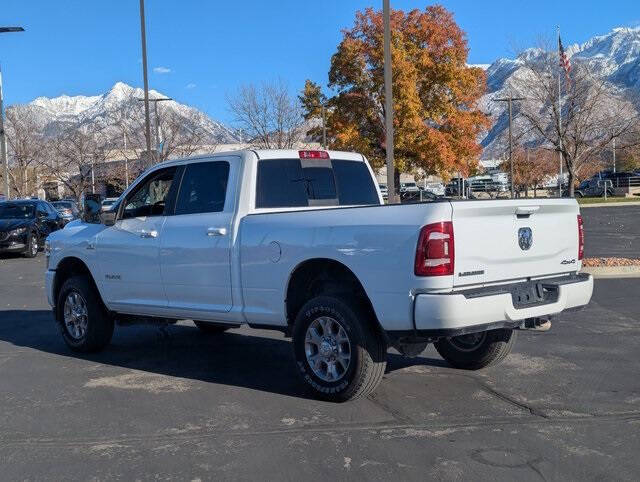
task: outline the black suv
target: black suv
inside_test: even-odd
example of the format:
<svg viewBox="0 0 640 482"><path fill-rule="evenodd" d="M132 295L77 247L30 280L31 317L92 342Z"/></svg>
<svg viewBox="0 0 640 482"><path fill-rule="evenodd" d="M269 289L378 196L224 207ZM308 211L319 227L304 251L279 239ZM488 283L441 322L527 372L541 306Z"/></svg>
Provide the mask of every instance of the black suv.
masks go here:
<svg viewBox="0 0 640 482"><path fill-rule="evenodd" d="M27 257L35 257L39 249L44 246L44 241L51 232L61 229L64 225L64 221L56 209L47 202L39 200L16 200L0 202L0 253L8 252L13 253L22 253Z"/></svg>

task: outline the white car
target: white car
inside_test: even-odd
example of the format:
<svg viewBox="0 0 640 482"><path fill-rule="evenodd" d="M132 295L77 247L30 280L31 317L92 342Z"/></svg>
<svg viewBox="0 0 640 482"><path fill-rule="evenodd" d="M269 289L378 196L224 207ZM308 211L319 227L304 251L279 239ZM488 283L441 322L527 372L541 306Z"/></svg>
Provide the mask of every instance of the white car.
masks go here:
<svg viewBox="0 0 640 482"><path fill-rule="evenodd" d="M292 337L297 372L319 398L340 401L361 397L375 389L385 373L387 347L393 346L406 355L418 355L430 342L453 367L476 370L501 361L510 351L519 328L532 327L563 311L586 306L592 295L593 277L580 273L584 239L578 205L574 199L541 199L470 201L439 200L428 204L384 205L373 172L363 155L338 151L246 150L162 163L147 170L128 188L113 209L101 214L102 224L77 221L50 235L46 244L46 292L65 342L74 351L97 351L109 344L116 322L191 320L204 332L219 332L245 324L256 328L280 330Z"/></svg>
<svg viewBox="0 0 640 482"><path fill-rule="evenodd" d="M425 187L425 191L431 192L433 194L437 196L444 196L445 194L445 188L444 184L440 183L426 183Z"/></svg>
<svg viewBox="0 0 640 482"><path fill-rule="evenodd" d="M400 192L419 192L419 188L415 182L402 182L400 185Z"/></svg>
<svg viewBox="0 0 640 482"><path fill-rule="evenodd" d="M113 197L111 198L108 197L103 200L101 204L101 211L105 211L111 209L118 199Z"/></svg>

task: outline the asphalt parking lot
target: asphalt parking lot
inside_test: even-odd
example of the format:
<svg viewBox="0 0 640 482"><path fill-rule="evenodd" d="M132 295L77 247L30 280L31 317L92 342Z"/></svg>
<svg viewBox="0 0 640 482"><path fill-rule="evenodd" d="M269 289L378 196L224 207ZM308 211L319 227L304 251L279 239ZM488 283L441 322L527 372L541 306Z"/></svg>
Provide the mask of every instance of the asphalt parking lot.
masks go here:
<svg viewBox="0 0 640 482"><path fill-rule="evenodd" d="M585 230L585 257L621 257L640 258L640 205L636 206L600 207L581 207Z"/></svg>
<svg viewBox="0 0 640 482"><path fill-rule="evenodd" d="M44 257L40 255L34 260L0 257L0 479L229 479L325 480L329 479L556 480L637 480L640 473L640 280L597 280L594 299L586 311L561 316L548 333L520 332L514 353L500 366L476 373L450 369L430 346L419 358L407 359L392 353L386 376L377 392L365 400L339 405L312 400L296 379L289 342L278 333L241 328L219 336L204 336L189 322L167 327L141 326L118 328L111 346L101 354L80 356L67 350L54 325L43 292Z"/></svg>

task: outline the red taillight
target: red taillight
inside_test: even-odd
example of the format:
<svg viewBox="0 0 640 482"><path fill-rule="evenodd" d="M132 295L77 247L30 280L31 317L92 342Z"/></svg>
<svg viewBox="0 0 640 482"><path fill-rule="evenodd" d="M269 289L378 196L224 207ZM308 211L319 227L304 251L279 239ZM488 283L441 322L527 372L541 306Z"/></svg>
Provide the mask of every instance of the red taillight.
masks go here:
<svg viewBox="0 0 640 482"><path fill-rule="evenodd" d="M582 260L584 256L584 239L585 241L584 233L583 220L581 215L577 215L578 237L578 260Z"/></svg>
<svg viewBox="0 0 640 482"><path fill-rule="evenodd" d="M329 155L328 152L324 151L314 150L302 150L300 151L299 152L299 158L302 159L329 159Z"/></svg>
<svg viewBox="0 0 640 482"><path fill-rule="evenodd" d="M415 275L420 276L436 276L453 275L454 271L454 242L453 223L446 221L427 225L422 228L419 237L416 252L414 271Z"/></svg>

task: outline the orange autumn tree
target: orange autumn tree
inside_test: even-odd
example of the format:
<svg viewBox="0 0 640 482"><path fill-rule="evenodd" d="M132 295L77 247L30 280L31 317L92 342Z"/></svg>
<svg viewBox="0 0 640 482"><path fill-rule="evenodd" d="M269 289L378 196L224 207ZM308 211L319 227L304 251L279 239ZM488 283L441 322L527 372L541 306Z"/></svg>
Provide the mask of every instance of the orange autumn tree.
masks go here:
<svg viewBox="0 0 640 482"><path fill-rule="evenodd" d="M486 75L482 69L467 67L468 48L464 32L456 24L452 14L441 6L431 6L422 11L417 9L409 12L395 10L391 12L395 157L398 168L404 171L422 167L427 173L438 173L447 177L456 170L465 173L474 167L481 149L477 141L479 135L488 125L487 117L475 105L486 88ZM386 143L384 126L383 33L383 20L381 12L369 8L362 12L357 12L354 27L343 32L343 38L331 60L328 86L338 94L326 101L328 106L327 122L330 146L335 149L353 150L364 153L377 168L384 163ZM319 86L308 81L301 96L307 119L319 115L317 104L321 99Z"/></svg>

